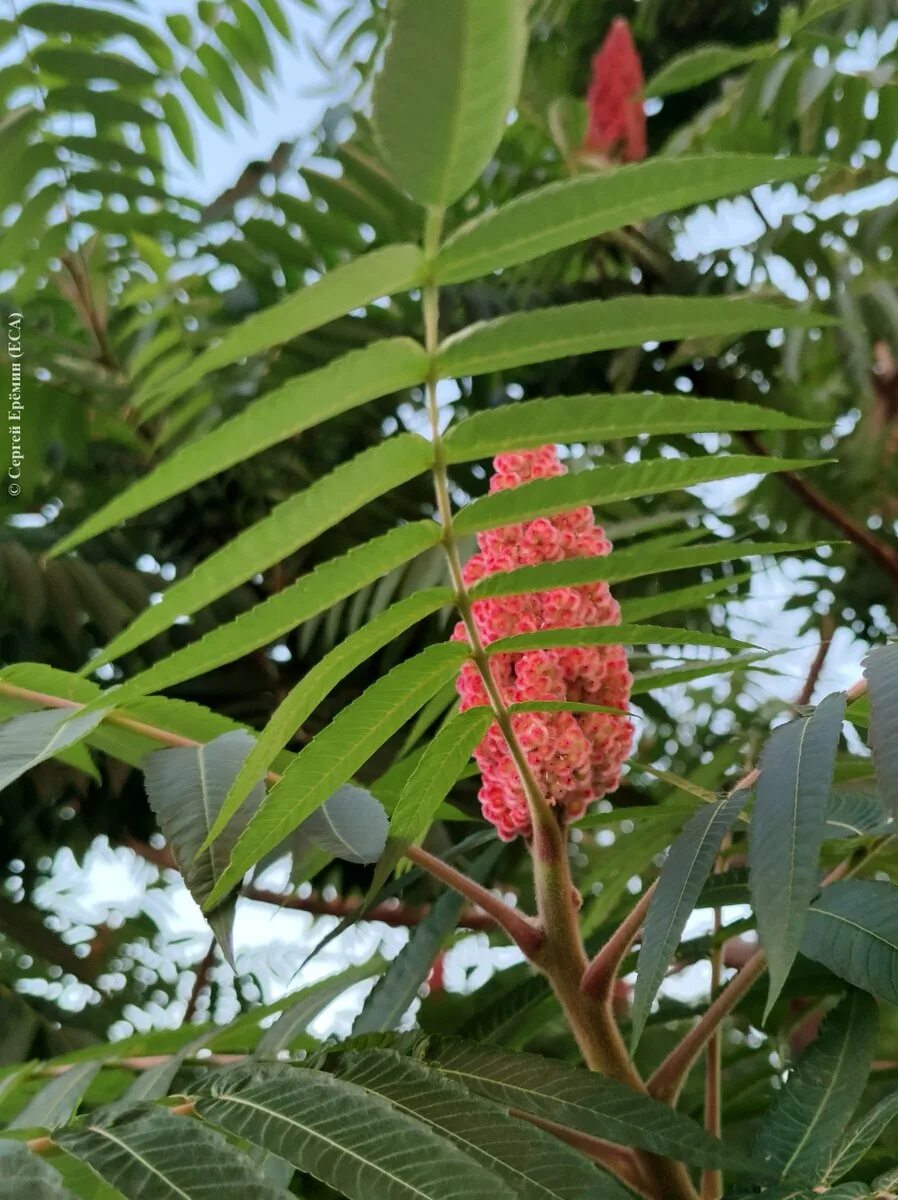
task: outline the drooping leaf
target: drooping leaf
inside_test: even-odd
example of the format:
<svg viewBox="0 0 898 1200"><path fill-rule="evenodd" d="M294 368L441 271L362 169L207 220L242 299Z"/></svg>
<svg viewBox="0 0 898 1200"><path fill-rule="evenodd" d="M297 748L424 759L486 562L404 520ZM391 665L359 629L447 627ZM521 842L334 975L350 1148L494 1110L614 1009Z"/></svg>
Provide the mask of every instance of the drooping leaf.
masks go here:
<svg viewBox="0 0 898 1200"><path fill-rule="evenodd" d="M673 844L663 868L646 917L637 967L637 980L634 995L631 1039L633 1047L637 1045L656 994L687 922L710 873L724 837L732 828L748 798L747 793L738 791L698 810Z"/></svg>
<svg viewBox="0 0 898 1200"><path fill-rule="evenodd" d="M285 439L377 397L420 382L426 372L426 356L422 347L408 338L386 339L338 358L326 366L299 377L266 394L210 432L186 445L103 507L55 545L51 553L58 554L153 506Z"/></svg>
<svg viewBox="0 0 898 1200"><path fill-rule="evenodd" d="M645 342L705 337L735 337L749 332L783 328L805 328L831 324L830 318L806 310L741 299L733 300L717 297L642 296L588 301L564 306L526 311L474 324L445 340L438 351L438 369L442 378L482 374L593 352L641 345Z"/></svg>
<svg viewBox="0 0 898 1200"><path fill-rule="evenodd" d="M821 963L841 978L891 1004L898 1004L898 889L886 880L841 880L828 886L811 906L801 944L801 952L807 957Z"/></svg>
<svg viewBox="0 0 898 1200"><path fill-rule="evenodd" d="M144 767L147 794L162 831L171 846L186 885L198 904L203 905L226 870L230 854L237 839L264 798L264 785L259 783L222 834L211 846L199 853L235 777L253 744L252 736L240 730L223 735L204 745L160 750L150 756ZM226 960L234 967L231 931L236 900L233 896L225 899L208 915Z"/></svg>
<svg viewBox="0 0 898 1200"><path fill-rule="evenodd" d="M817 1038L800 1061L759 1130L755 1153L759 1162L776 1170L785 1178L792 1175L802 1179L819 1179L855 1110L866 1084L877 1027L876 1005L862 991L852 991L826 1019Z"/></svg>
<svg viewBox="0 0 898 1200"><path fill-rule="evenodd" d="M381 803L367 790L345 783L302 823L302 831L316 846L343 860L363 864L373 863L380 858L386 842L388 819Z"/></svg>
<svg viewBox="0 0 898 1200"><path fill-rule="evenodd" d="M557 513L582 505L603 503L677 490L705 482L748 475L805 469L816 464L816 460L781 459L734 455L709 455L701 458L679 459L664 458L590 469L567 475L538 479L479 498L464 508L457 516L454 524L458 533L470 533ZM590 563L589 559L578 559L552 565L575 571L567 563ZM678 551L686 557L691 547ZM540 567L520 570L544 570Z"/></svg>
<svg viewBox="0 0 898 1200"><path fill-rule="evenodd" d="M445 437L447 459L451 464L486 457L505 451L536 447L553 442L599 442L647 434L695 433L755 429L794 429L810 427L810 422L775 410L742 403L664 395L629 394L565 396L506 405L475 414L450 427Z"/></svg>
<svg viewBox="0 0 898 1200"><path fill-rule="evenodd" d="M455 929L465 901L463 897L448 889L438 899L428 912L412 931L409 939L376 982L354 1022L352 1030L354 1035L387 1031L397 1028L425 982L437 956ZM490 858L495 861L495 854Z"/></svg>
<svg viewBox="0 0 898 1200"><path fill-rule="evenodd" d="M146 390L146 395L162 391L168 401L173 400L213 371L286 342L377 299L413 288L420 282L423 270L423 252L412 244L382 247L329 271L317 281L249 317L226 333L218 343L198 355L186 369Z"/></svg>
<svg viewBox="0 0 898 1200"><path fill-rule="evenodd" d="M396 182L420 202L444 207L464 194L488 163L504 131L508 111L516 100L527 42L526 9L518 0L492 0L487 6L475 0L403 0L396 8L383 66L374 86L374 130Z"/></svg>
<svg viewBox="0 0 898 1200"><path fill-rule="evenodd" d="M484 734L492 719L491 710L475 707L456 715L428 742L422 755L407 781L390 819L388 847L375 873L371 886L371 893L378 891L406 845L415 841L425 833L437 810L448 795Z"/></svg>
<svg viewBox="0 0 898 1200"><path fill-rule="evenodd" d="M213 669L274 641L306 620L436 544L439 538L439 526L431 520L398 527L352 549L340 558L327 561L280 592L274 594L248 611L167 657L121 686L116 693L116 703L165 688Z"/></svg>
<svg viewBox="0 0 898 1200"><path fill-rule="evenodd" d="M690 89L735 69L775 54L777 49L776 41L743 47L736 47L724 45L710 45L700 46L670 60L649 79L646 85L646 97L662 96Z"/></svg>
<svg viewBox="0 0 898 1200"><path fill-rule="evenodd" d="M504 1180L522 1200L626 1200L631 1195L611 1177L599 1173L585 1158L568 1148L564 1143L530 1124L511 1117L498 1106L476 1097L441 1073L390 1050L342 1053L337 1062L337 1074L369 1092L387 1099L396 1109L424 1122L452 1140L462 1150Z"/></svg>
<svg viewBox="0 0 898 1200"><path fill-rule="evenodd" d="M840 1179L857 1165L885 1131L898 1117L898 1090L885 1097L856 1122L847 1132L835 1151L825 1173L826 1182Z"/></svg>
<svg viewBox="0 0 898 1200"><path fill-rule="evenodd" d="M213 1073L202 1082L195 1095L196 1110L209 1121L278 1155L352 1200L459 1200L513 1200L514 1194L497 1177L466 1156L448 1140L361 1087L321 1071L284 1066L250 1069L240 1068Z"/></svg>
<svg viewBox="0 0 898 1200"><path fill-rule="evenodd" d="M178 617L190 615L307 544L370 501L407 481L427 468L431 457L430 444L416 434L404 434L368 449L274 507L268 515L242 531L167 590L159 603L146 608L90 662L91 670L122 655L171 626Z"/></svg>
<svg viewBox="0 0 898 1200"><path fill-rule="evenodd" d="M73 717L70 707L23 713L0 725L0 790L8 786L28 770L56 754L74 746L97 726L106 713L101 709Z"/></svg>
<svg viewBox="0 0 898 1200"><path fill-rule="evenodd" d="M800 946L809 907L819 886L819 857L825 835L827 805L846 702L845 693L835 693L825 698L809 716L788 723L773 731L762 752L749 840L750 884L761 943L768 956L770 980L767 1013L779 995Z"/></svg>
<svg viewBox="0 0 898 1200"><path fill-rule="evenodd" d="M514 1053L489 1045L427 1039L423 1056L430 1065L465 1087L506 1107L518 1109L600 1138L701 1166L729 1165L735 1169L745 1168L745 1163L687 1117L615 1080L550 1059L527 1053Z"/></svg>
<svg viewBox="0 0 898 1200"><path fill-rule="evenodd" d="M434 588L418 592L392 605L336 646L307 672L282 701L260 735L246 760L210 833L210 838L217 835L248 794L255 781L263 777L278 753L337 683L363 662L418 621L434 613L452 601L450 589Z"/></svg>
<svg viewBox="0 0 898 1200"><path fill-rule="evenodd" d="M870 743L877 780L887 809L893 820L898 821L898 642L873 648L865 658L864 673L868 682L870 705Z"/></svg>
<svg viewBox="0 0 898 1200"><path fill-rule="evenodd" d="M439 283L459 283L494 270L532 260L540 255L677 209L745 191L753 187L808 175L818 166L814 159L778 158L759 155L707 154L700 156L665 157L548 184L476 217L449 236L438 254L436 270Z"/></svg>
<svg viewBox="0 0 898 1200"><path fill-rule="evenodd" d="M57 1140L71 1154L87 1163L102 1177L129 1197L150 1197L154 1200L210 1200L214 1196L227 1200L245 1200L249 1196L259 1200L287 1200L289 1193L267 1181L251 1160L202 1122L169 1115L163 1111L150 1109L128 1114L118 1120L97 1122L59 1134Z"/></svg>
<svg viewBox="0 0 898 1200"><path fill-rule="evenodd" d="M635 645L660 644L706 646L734 650L747 649L747 644L726 636L700 631L675 629L665 626L620 625L616 626L587 626L540 630L533 633L516 634L491 642L487 649L489 653L516 652L562 646Z"/></svg>
<svg viewBox="0 0 898 1200"><path fill-rule="evenodd" d="M280 780L271 788L263 804L236 843L230 864L206 903L216 903L264 853L273 848L342 785L348 781L370 756L412 716L458 669L468 651L456 642L432 646L401 664L373 684L346 708L296 756Z"/></svg>
<svg viewBox="0 0 898 1200"><path fill-rule="evenodd" d="M97 1062L85 1062L75 1064L45 1084L20 1112L9 1123L9 1129L47 1128L52 1130L67 1123L75 1111L88 1088L100 1069L101 1064Z"/></svg>

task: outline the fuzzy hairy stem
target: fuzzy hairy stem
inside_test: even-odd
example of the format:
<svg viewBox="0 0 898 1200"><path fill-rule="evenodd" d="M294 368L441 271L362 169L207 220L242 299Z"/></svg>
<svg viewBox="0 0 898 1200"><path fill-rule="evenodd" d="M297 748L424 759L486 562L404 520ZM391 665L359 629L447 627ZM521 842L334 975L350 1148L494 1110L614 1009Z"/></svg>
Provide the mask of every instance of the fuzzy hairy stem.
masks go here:
<svg viewBox="0 0 898 1200"><path fill-rule="evenodd" d="M616 977L622 963L640 932L658 884L654 882L643 894L635 906L588 966L581 984L582 989L586 995L611 1004Z"/></svg>
<svg viewBox="0 0 898 1200"><path fill-rule="evenodd" d="M766 956L762 950L758 950L717 996L696 1024L658 1068L649 1081L649 1092L656 1098L670 1104L675 1104L690 1069L722 1022L743 998L765 970L767 963Z"/></svg>
<svg viewBox="0 0 898 1200"><path fill-rule="evenodd" d="M494 920L519 947L527 957L533 959L539 952L544 940L543 933L531 918L506 904L492 892L442 860L417 846L408 846L405 851L406 857L433 876L469 900Z"/></svg>

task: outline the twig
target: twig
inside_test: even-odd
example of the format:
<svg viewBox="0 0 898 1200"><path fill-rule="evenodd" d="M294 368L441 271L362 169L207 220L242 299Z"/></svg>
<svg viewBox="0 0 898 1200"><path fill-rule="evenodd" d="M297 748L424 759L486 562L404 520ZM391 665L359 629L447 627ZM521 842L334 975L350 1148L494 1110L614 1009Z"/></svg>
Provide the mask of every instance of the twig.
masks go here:
<svg viewBox="0 0 898 1200"><path fill-rule="evenodd" d="M898 552L877 538L861 524L800 475L792 471L778 472L778 478L788 486L802 501L807 507L822 517L841 532L883 570L893 584L898 585ZM760 456L770 457L770 452L766 450L756 434L751 432L742 432L739 436L747 446Z"/></svg>
<svg viewBox="0 0 898 1200"><path fill-rule="evenodd" d="M695 1025L661 1064L649 1081L648 1090L655 1098L674 1105L690 1069L712 1036L724 1019L744 997L766 968L767 962L765 953L759 949L738 973L718 995Z"/></svg>
<svg viewBox="0 0 898 1200"><path fill-rule="evenodd" d="M205 955L195 966L195 980L188 1000L183 1019L183 1024L189 1024L195 1016L200 996L208 982L210 973L216 959L216 942L213 938Z"/></svg>
<svg viewBox="0 0 898 1200"><path fill-rule="evenodd" d="M318 916L327 916L339 918L356 917L360 920L377 922L396 928L414 927L424 919L430 910L430 905L409 905L388 901L371 908L363 909L361 900L351 897L339 897L329 900L315 894L305 897L294 894L284 894L250 886L243 887L241 894L244 898ZM488 931L496 928L497 922L493 916L478 907L464 909L457 923L459 927L473 931Z"/></svg>
<svg viewBox="0 0 898 1200"><path fill-rule="evenodd" d="M528 958L535 959L544 943L544 934L531 917L508 905L492 892L442 860L417 846L408 846L405 851L406 857L433 876L469 900L493 919L519 947Z"/></svg>
<svg viewBox="0 0 898 1200"><path fill-rule="evenodd" d="M800 708L810 704L813 695L828 654L836 628L836 622L830 613L824 613L820 621L820 644L812 662L806 679L800 692L795 701L795 707Z"/></svg>

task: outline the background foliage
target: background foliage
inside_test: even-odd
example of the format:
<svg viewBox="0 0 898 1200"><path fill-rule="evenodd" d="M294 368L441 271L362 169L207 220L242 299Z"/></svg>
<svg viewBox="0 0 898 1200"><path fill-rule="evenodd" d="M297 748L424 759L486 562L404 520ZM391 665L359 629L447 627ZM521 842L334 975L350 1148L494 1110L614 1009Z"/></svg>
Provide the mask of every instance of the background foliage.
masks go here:
<svg viewBox="0 0 898 1200"><path fill-rule="evenodd" d="M0 86L8 105L0 130L4 312L26 315L27 469L0 531L0 714L10 719L35 706L16 687L89 704L100 685L130 680L372 538L395 537L395 567L377 542L369 570L318 611L291 610L278 634L204 669L153 676L129 717L216 746L220 801L260 731L297 684L311 679L306 704L261 766L277 770L373 684L429 648L437 678L451 623L446 608L418 597L447 583L439 546L406 555L393 531L434 516L432 484L410 438L387 461L377 448L427 429L426 399L414 361L365 358L350 378L338 360L390 338L423 337L418 259L390 248L421 243L425 211L385 170L370 124L372 76L388 34L387 4L365 0L300 19L302 6L279 1L200 2L160 18L132 5L23 5L0 23ZM519 352L472 373L461 337L439 403L459 419L539 396L653 391L757 405L801 420L739 428L570 436L572 471L663 456L704 467L719 451L756 456L759 471L731 484L630 495L597 506L616 548L624 620L687 630L698 647L635 646L639 746L620 792L573 834L584 933L597 945L652 879L677 833L700 841L716 800L706 865L656 938L655 988L672 958L678 971L656 1009L640 968L638 1066L649 1075L706 1005L708 954L726 940L731 967L746 947L731 940L766 921L758 878L749 892L741 825L721 874L705 881L734 808L720 797L758 756L771 726L826 693L819 677L852 683L867 649L894 635L898 565L895 460L898 409L895 160L898 28L888 2L789 5L535 0L521 96L489 165L449 204L445 234L538 186L593 171L576 160L590 59L615 14L629 16L647 74L650 161L735 152L811 159L769 186L721 185L676 205L669 190L641 213L635 194L604 227L499 272L458 270L441 291L440 334L554 305L669 295L708 299L710 313L737 294L790 304L789 320L658 336L534 363ZM184 868L209 829L172 830L141 769L153 740L98 716L86 740L53 747L0 793L5 885L0 897L0 1113L20 1130L51 1127L116 1100L182 1095L235 1142L209 1186L306 1195L388 1195L382 1176L349 1179L343 1159L317 1160L314 1134L245 1116L241 1095L367 1140L405 1145L427 1195L454 1177L464 1195L541 1195L561 1175L573 1196L625 1194L562 1144L528 1125L529 1162L483 1166L489 1143L515 1148L507 1106L550 1119L545 1093L565 1103L565 1124L601 1138L626 1102L620 1141L704 1167L715 1164L701 1141L702 1079L690 1077L676 1115L640 1108L599 1079L583 1099L575 1045L546 981L508 952L500 932L415 867L397 876L342 974L319 983L292 970L319 941L356 918L383 835L366 792L337 793L324 820L269 849L237 903L261 931L271 902L314 914L285 980L278 943L266 954L238 935L235 973L211 951L174 946L168 923L173 853ZM889 785L873 781L862 700L839 745L822 859L825 870L854 854L854 874L817 900L802 941L782 930L781 992L751 991L723 1048L728 1182L760 1185L738 1156L859 1188L833 1195L892 1194L898 1135L889 1123L898 1058L896 927ZM265 161L235 162L231 187L204 203L186 185L204 126L237 123L306 36L342 92L314 131L300 128ZM426 844L532 908L528 855L520 842L499 849L479 818L473 774L461 772ZM389 810L455 701L450 679L373 744L354 774ZM205 1123L112 1113L96 1122L152 1156L226 1155ZM320 388L321 419L272 443L250 406L292 381L334 363L333 408ZM108 1195L131 1194L102 1134L74 1125L62 1137L65 1186L78 1195L99 1171ZM85 922L67 889L108 842L132 900L104 897L103 919ZM814 1112L829 1079L840 1084L823 1164L783 1137L789 1110ZM313 1071L231 1069L224 1085L195 1062L201 1047L217 1055L309 1050ZM307 1027L345 991L341 1032L376 975L348 1047L322 1047ZM460 505L486 492L487 442L451 462L453 497ZM212 555L235 544L209 592L147 607ZM379 251L320 311L303 309L306 286ZM823 936L824 910L873 922L878 949ZM182 486L191 448L242 411L251 415L216 461L203 442L194 483ZM884 1003L852 991L830 1014L798 1074L782 1089L782 1068L802 1052L849 979ZM371 645L331 681L327 653L367 629ZM364 407L340 404L376 363L390 382ZM38 1159L15 1156L10 1178L52 1189ZM139 480L147 502L99 522L96 515ZM881 1113L851 1147L837 1142L858 1108ZM726 905L726 936L699 919L679 942L687 916ZM709 649L713 633L796 656ZM187 747L173 772L188 793L199 755ZM766 456L820 462L762 476ZM460 1112L496 1140L471 1150ZM786 544L784 555L739 555L739 543ZM190 890L203 899L222 873L215 864ZM410 1096L428 1097L428 1125L407 1114ZM171 489L152 472L178 452ZM7 724L0 769L20 738ZM120 636L142 612L146 637ZM772 830L768 881L780 879ZM91 518L97 536L72 537Z"/></svg>

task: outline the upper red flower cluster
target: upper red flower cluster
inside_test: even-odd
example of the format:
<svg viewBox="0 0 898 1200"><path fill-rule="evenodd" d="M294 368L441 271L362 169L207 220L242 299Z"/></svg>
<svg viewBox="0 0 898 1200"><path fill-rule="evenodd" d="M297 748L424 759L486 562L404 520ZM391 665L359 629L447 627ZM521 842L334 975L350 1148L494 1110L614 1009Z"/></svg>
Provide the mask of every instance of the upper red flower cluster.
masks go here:
<svg viewBox="0 0 898 1200"><path fill-rule="evenodd" d="M617 788L622 764L630 752L633 726L627 717L603 713L558 711L514 714L512 724L536 778L549 802L564 809L568 819L580 818L588 804ZM559 648L492 655L493 676L507 704L529 701L573 701L626 709L632 682L623 646ZM472 556L463 572L468 586L487 575L543 562L608 554L611 546L588 506L564 513L478 534L479 553ZM473 602L474 619L484 645L510 635L546 629L619 624L621 613L605 582ZM483 811L505 841L532 831L524 790L499 726L492 724L474 754L482 775L480 798ZM531 480L566 473L553 446L495 457L491 491L513 488ZM483 682L473 662L464 664L458 682L462 710L488 702ZM459 623L452 637L465 641L465 627Z"/></svg>
<svg viewBox="0 0 898 1200"><path fill-rule="evenodd" d="M628 162L640 161L646 157L646 121L642 96L644 82L641 61L626 19L619 17L612 22L610 30L592 61L592 80L587 94L588 124L583 144L584 151L603 155L615 161Z"/></svg>

